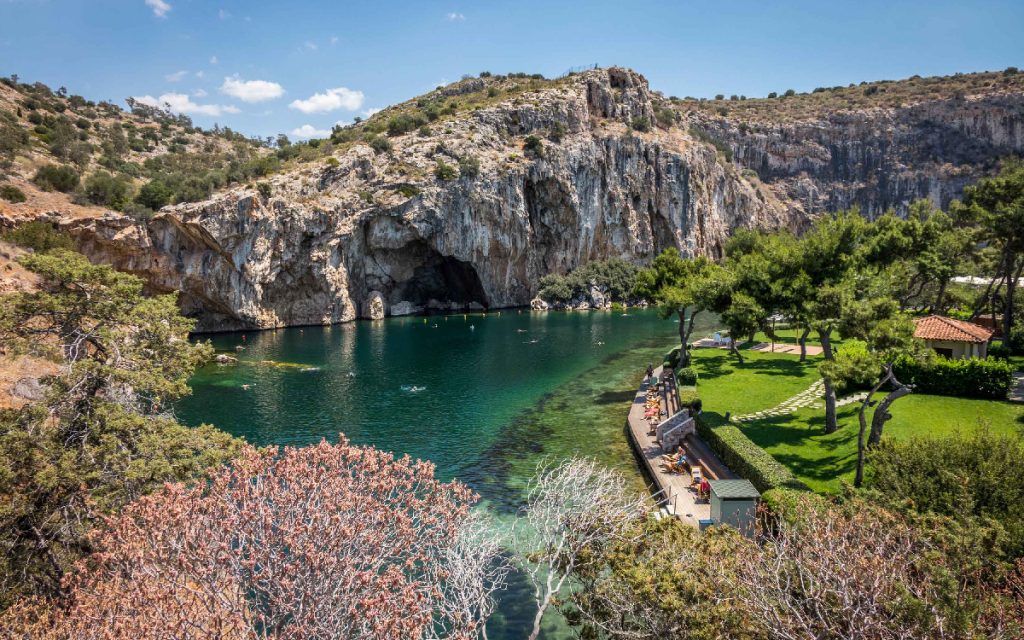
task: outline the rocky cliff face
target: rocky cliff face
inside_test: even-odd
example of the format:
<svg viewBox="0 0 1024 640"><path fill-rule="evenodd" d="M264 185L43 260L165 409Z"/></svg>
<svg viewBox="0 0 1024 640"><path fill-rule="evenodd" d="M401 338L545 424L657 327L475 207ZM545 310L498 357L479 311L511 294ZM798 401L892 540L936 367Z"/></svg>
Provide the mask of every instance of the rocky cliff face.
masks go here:
<svg viewBox="0 0 1024 640"><path fill-rule="evenodd" d="M925 101L901 107L842 111L784 124L698 115L691 122L732 149L734 162L755 172L791 209L809 214L858 206L864 214L873 217L891 208L904 213L911 202L926 197L942 208L961 195L964 187L993 172L999 159L1024 152L1024 93L1013 92Z"/></svg>
<svg viewBox="0 0 1024 640"><path fill-rule="evenodd" d="M332 159L269 178L270 196L250 186L232 189L204 202L166 208L144 226L117 214L66 223L89 257L144 276L157 291L180 291L183 311L198 318L200 330L215 330L329 323L431 310L481 309L529 304L542 274L567 271L592 260L617 257L642 264L669 246L690 254L719 255L723 240L737 227L798 228L819 212L859 205L869 216L928 196L943 207L974 179L993 170L998 158L1024 149L1024 93L1006 93L921 102L905 107L850 110L783 123L717 116L705 109L688 109L651 92L644 78L630 70L611 68L576 75L444 121L427 134L413 132L390 138L392 150L378 153L362 142L336 152ZM444 181L434 174L441 163L456 167L461 159L477 160L480 168ZM677 125L640 132L629 126L639 121L664 123L666 109L677 114ZM473 80L437 91L443 97L484 89L482 81ZM545 139L540 153L526 147L528 135Z"/></svg>
<svg viewBox="0 0 1024 640"><path fill-rule="evenodd" d="M67 222L87 256L142 275L159 291L181 291L182 310L199 318L199 329L209 330L331 323L384 313L397 314L428 310L491 308L529 304L542 274L568 271L588 261L615 256L642 263L669 246L691 254L720 252L722 242L736 226L776 227L796 224L788 208L756 180L749 180L711 146L694 139L682 128L639 133L626 126L636 118L653 119L652 96L643 77L628 70L610 69L584 73L521 99L506 101L445 123L444 129L426 137L412 133L392 138L393 151L379 154L361 143L337 155L337 167L322 163L270 178L271 196L265 197L252 188L236 188L205 202L166 208L144 226L117 215ZM479 160L479 174L441 181L433 173L439 161L453 166L466 157ZM545 140L540 154L523 149L525 136L547 137L557 129L559 141Z"/></svg>

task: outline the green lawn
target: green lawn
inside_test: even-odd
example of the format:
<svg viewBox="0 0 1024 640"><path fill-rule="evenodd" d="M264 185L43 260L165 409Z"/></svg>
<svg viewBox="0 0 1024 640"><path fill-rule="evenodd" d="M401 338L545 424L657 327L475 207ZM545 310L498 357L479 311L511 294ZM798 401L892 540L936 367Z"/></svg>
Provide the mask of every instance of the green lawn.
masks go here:
<svg viewBox="0 0 1024 640"><path fill-rule="evenodd" d="M859 404L839 408L839 431L824 436L824 410L809 408L791 414L737 425L756 443L793 471L796 476L817 491L836 492L843 478L852 482L855 465ZM733 356L722 350L694 350L694 365L700 373L699 391L704 404L705 418L712 424L721 424L727 411L735 415L771 408L806 388L818 377L814 359L802 366L794 356L748 353L747 363L739 365ZM911 395L894 403L884 437L906 439L916 435L941 436L974 430L986 425L995 432L1024 434L1024 404L926 395Z"/></svg>
<svg viewBox="0 0 1024 640"><path fill-rule="evenodd" d="M698 387L705 414L712 421L723 420L726 412L736 415L748 413L772 407L808 388L818 377L815 358L801 364L796 356L744 351L745 364L738 364L734 355L723 349L693 349L692 353L693 363L699 374Z"/></svg>

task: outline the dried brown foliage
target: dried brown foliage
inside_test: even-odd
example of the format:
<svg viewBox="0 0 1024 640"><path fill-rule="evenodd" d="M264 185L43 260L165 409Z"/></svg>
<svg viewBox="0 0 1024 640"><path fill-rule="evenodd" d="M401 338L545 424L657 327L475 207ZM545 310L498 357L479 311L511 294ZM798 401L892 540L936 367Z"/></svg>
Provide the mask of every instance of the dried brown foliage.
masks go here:
<svg viewBox="0 0 1024 640"><path fill-rule="evenodd" d="M234 464L213 474L207 484L190 488L175 483L126 507L94 540L98 551L79 565L79 572L66 582L70 593L67 603L51 610L45 602L23 603L8 611L6 625L21 632L10 637L103 639L126 638L421 638L440 632L447 637L473 637L487 614L491 588L464 573L483 571L495 558L466 559L462 530L471 520L472 491L457 482L443 483L433 478L434 465L348 444L344 439L338 444L276 450L247 449Z"/></svg>

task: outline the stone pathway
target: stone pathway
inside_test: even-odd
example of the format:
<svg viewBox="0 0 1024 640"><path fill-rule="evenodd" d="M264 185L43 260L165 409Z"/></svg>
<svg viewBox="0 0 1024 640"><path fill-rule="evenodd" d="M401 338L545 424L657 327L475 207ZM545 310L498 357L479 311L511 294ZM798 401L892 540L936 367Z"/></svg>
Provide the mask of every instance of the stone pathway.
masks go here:
<svg viewBox="0 0 1024 640"><path fill-rule="evenodd" d="M785 401L774 408L749 414L735 416L731 419L736 422L747 422L790 414L801 408L814 407L819 409L822 405L817 403L822 397L824 389L824 380L818 379L808 389ZM836 403L837 408L854 403L861 402L866 398L868 392L864 391L838 399Z"/></svg>
<svg viewBox="0 0 1024 640"><path fill-rule="evenodd" d="M824 381L818 378L809 388L793 397L788 399L774 408L749 414L734 416L732 420L738 422L745 422L790 414L800 408L811 407L822 396Z"/></svg>

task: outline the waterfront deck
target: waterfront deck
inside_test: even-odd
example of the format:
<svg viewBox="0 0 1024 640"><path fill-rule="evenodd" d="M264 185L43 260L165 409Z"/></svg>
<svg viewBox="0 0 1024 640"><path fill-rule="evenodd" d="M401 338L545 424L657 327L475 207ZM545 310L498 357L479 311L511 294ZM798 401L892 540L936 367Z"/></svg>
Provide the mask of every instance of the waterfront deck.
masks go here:
<svg viewBox="0 0 1024 640"><path fill-rule="evenodd" d="M655 431L644 417L648 383L641 384L632 404L627 420L628 431L633 447L649 475L654 481L659 491L658 500L669 513L673 514L686 524L697 527L699 520L710 518L710 505L706 500L699 502L691 474L670 473L661 466L663 451L656 439ZM707 479L731 479L736 477L717 457L695 433L685 437L682 443L691 466L699 465ZM671 406L676 409L677 398L669 397ZM660 377L661 370L660 366L655 372L654 381Z"/></svg>

